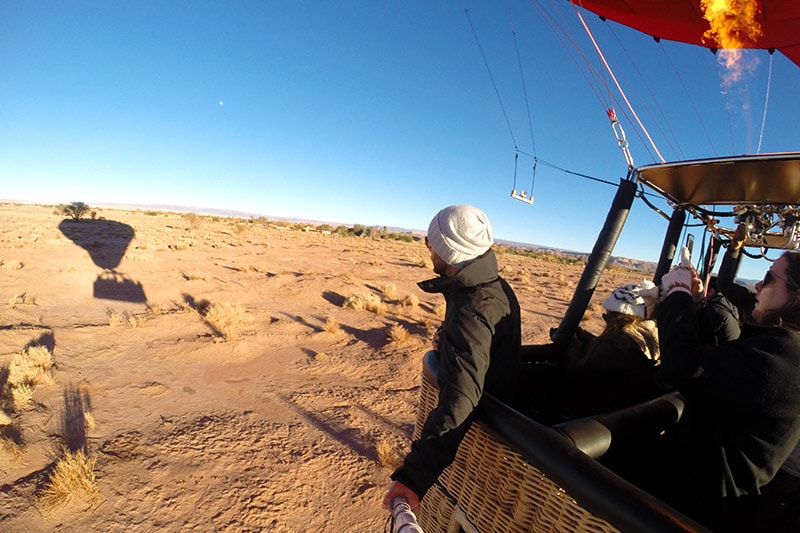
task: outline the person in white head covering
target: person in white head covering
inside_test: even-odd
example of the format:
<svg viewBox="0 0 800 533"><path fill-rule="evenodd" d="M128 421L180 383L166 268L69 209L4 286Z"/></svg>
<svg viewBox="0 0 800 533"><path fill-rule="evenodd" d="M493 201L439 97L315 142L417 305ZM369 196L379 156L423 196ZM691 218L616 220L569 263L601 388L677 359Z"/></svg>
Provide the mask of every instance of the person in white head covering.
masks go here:
<svg viewBox="0 0 800 533"><path fill-rule="evenodd" d="M603 301L605 329L599 336L595 336L580 327L567 353L566 368L569 387L569 415L576 417L582 417L622 408L657 397L668 390L659 378L659 345L655 322L650 319L652 309L657 302L657 297L650 296L655 285L647 280L640 284L629 284L618 287Z"/></svg>
<svg viewBox="0 0 800 533"><path fill-rule="evenodd" d="M443 294L446 304L445 317L433 340L433 346L438 358L439 403L429 414L419 439L414 442L402 465L390 476L394 481L385 496L383 506L389 510L395 497L404 496L414 511L419 507L419 502L444 469L453 461L458 447L474 418L474 410L485 391L504 401L513 400L518 373L521 341L520 308L513 290L498 274L497 258L491 248L493 243L492 228L487 215L475 206L453 205L439 211L430 222L426 239L435 273L440 277L418 283L424 292Z"/></svg>

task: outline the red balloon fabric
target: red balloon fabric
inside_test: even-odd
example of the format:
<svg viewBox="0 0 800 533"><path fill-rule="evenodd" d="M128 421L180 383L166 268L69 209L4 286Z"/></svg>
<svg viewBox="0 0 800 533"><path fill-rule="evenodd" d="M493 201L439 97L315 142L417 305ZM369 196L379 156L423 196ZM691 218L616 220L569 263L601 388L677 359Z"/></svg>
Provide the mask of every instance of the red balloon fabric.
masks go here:
<svg viewBox="0 0 800 533"><path fill-rule="evenodd" d="M601 16L655 37L702 46L712 49L737 48L777 49L800 67L800 0L729 0L730 12L737 16L721 16L716 19L723 25L740 24L739 28L731 28L730 32L737 42L733 44L718 33L707 33L712 27L713 16L705 15L700 0L569 0L573 3ZM748 12L752 14L751 18L739 16ZM747 32L754 27L759 28L754 32Z"/></svg>

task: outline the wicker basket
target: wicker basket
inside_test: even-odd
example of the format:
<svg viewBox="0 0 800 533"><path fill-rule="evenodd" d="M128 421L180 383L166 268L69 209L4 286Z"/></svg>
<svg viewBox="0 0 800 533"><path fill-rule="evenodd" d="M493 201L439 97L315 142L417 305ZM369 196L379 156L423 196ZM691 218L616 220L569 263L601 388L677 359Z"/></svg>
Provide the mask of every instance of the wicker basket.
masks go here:
<svg viewBox="0 0 800 533"><path fill-rule="evenodd" d="M469 430L461 444L454 463L445 470L438 480L440 485L434 485L428 492L422 502L419 523L427 533L458 531L460 527L467 531L508 533L517 532L613 532L618 530L607 522L593 515L584 509L563 490L530 464L518 453L496 439L478 422ZM420 402L413 438L418 438L428 413L437 405L438 389L427 372L423 372Z"/></svg>

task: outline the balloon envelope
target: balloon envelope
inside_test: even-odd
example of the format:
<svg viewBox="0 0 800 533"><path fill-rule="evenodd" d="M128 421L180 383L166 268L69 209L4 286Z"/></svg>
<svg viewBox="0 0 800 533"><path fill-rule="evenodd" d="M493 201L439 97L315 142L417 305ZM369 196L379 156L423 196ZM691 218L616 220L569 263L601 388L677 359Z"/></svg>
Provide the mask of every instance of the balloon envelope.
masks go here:
<svg viewBox="0 0 800 533"><path fill-rule="evenodd" d="M702 46L713 49L725 48L712 37L704 36L710 28L710 23L704 18L700 0L574 0L573 3L599 15L657 38L682 42ZM749 0L757 8L753 20L761 27L761 35L753 38L740 34L742 41L739 48L777 49L800 67L800 0Z"/></svg>

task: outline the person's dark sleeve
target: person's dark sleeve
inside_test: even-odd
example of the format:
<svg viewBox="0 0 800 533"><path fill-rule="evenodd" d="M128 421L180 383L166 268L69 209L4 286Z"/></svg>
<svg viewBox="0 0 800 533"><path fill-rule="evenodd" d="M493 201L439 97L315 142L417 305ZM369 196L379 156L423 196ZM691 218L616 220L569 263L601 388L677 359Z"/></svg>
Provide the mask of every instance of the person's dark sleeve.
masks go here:
<svg viewBox="0 0 800 533"><path fill-rule="evenodd" d="M742 256L743 253L741 249L733 249L730 245L724 255L718 274L716 282L716 290L720 292L735 306L738 311L739 318L743 321L750 321L752 310L755 305L755 293L747 288L735 282Z"/></svg>
<svg viewBox="0 0 800 533"><path fill-rule="evenodd" d="M718 293L708 300L702 311L706 318L709 330L709 338L713 341L716 346L740 338L741 330L738 311L734 305L722 294Z"/></svg>
<svg viewBox="0 0 800 533"><path fill-rule="evenodd" d="M701 342L698 320L693 298L690 294L683 292L673 292L659 306L657 321L661 354L661 374L664 381L671 386L678 387L701 372L700 360Z"/></svg>
<svg viewBox="0 0 800 533"><path fill-rule="evenodd" d="M440 474L454 459L459 445L474 419L474 410L482 395L485 377L489 365L492 336L493 332L485 318L470 308L460 310L461 315L457 327L442 330L439 343L439 397L437 407L430 412L424 425L420 439L412 443L411 450L405 459L403 465L392 474L392 479L399 481L414 491L421 500Z"/></svg>
<svg viewBox="0 0 800 533"><path fill-rule="evenodd" d="M717 276L716 285L717 291L727 295L735 285L735 279L738 272L741 261L742 253L741 249L735 249L730 244L725 251Z"/></svg>

